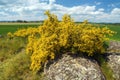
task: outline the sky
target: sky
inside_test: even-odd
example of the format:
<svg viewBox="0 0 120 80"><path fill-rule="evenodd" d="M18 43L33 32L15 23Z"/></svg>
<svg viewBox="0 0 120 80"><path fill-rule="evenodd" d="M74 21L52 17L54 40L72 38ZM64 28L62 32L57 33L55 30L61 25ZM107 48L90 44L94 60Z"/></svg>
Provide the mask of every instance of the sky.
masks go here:
<svg viewBox="0 0 120 80"><path fill-rule="evenodd" d="M40 20L38 21L46 19L46 15L45 17L44 13L46 10L50 10L50 11L58 16L59 20L61 20L61 17L65 14L69 14L74 20L75 21L79 21L88 20L90 22L98 22L115 23L120 23L120 0L0 0L0 21L4 21L21 20L33 21Z"/></svg>

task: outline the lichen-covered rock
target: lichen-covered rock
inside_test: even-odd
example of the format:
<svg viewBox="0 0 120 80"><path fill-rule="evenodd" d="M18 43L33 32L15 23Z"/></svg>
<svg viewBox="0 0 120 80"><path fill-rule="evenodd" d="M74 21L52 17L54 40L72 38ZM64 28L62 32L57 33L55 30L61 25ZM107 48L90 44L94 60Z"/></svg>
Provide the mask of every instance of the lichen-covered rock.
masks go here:
<svg viewBox="0 0 120 80"><path fill-rule="evenodd" d="M113 73L113 77L117 80L120 80L120 55L109 55L108 57L109 59L108 64L113 71L114 75Z"/></svg>
<svg viewBox="0 0 120 80"><path fill-rule="evenodd" d="M82 57L75 57L75 58L69 55L63 55L63 57L49 66L50 67L46 68L44 72L45 72L46 78L48 80L105 80L105 78L100 69L96 61L93 60L93 61L89 59Z"/></svg>
<svg viewBox="0 0 120 80"><path fill-rule="evenodd" d="M110 41L109 48L107 50L108 53L115 54L116 53L117 54L118 53L119 55L120 51L120 42L118 41Z"/></svg>
<svg viewBox="0 0 120 80"><path fill-rule="evenodd" d="M120 42L112 41L111 40L108 50L108 57L109 61L108 59L108 64L113 71L114 75L113 73L114 78L116 78L116 80L120 80Z"/></svg>

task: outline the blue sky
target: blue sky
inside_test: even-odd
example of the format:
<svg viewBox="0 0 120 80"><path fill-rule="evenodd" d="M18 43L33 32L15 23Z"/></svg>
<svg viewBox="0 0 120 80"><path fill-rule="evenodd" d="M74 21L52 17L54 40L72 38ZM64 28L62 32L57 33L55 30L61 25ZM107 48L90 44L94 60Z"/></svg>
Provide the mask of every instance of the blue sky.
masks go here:
<svg viewBox="0 0 120 80"><path fill-rule="evenodd" d="M47 17L44 15L44 11L49 10L57 15L60 20L62 16L62 15L66 14L66 13L71 15L74 19L76 21L82 21L87 19L88 20L91 22L105 22L120 23L120 1L118 0L0 0L0 21L13 20L27 20L31 21L38 20L43 20Z"/></svg>
<svg viewBox="0 0 120 80"><path fill-rule="evenodd" d="M76 6L83 5L96 6L96 8L103 8L107 10L107 12L116 7L120 8L120 0L57 0L57 3L65 6L70 7Z"/></svg>

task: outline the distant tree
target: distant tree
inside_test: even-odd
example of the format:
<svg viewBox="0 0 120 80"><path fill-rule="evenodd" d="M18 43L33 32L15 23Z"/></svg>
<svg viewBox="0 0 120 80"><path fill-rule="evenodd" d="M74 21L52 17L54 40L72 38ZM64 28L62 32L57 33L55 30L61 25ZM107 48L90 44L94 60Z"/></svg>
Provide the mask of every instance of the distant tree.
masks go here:
<svg viewBox="0 0 120 80"><path fill-rule="evenodd" d="M18 20L15 22L24 22L22 20Z"/></svg>

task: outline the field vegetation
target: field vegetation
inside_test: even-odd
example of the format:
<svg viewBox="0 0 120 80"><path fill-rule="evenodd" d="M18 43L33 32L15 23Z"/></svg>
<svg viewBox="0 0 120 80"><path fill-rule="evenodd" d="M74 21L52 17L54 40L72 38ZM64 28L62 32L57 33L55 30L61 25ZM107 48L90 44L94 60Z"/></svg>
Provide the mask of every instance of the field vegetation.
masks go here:
<svg viewBox="0 0 120 80"><path fill-rule="evenodd" d="M106 24L102 25L102 27L106 26L112 30L113 31L117 32L118 33L114 34L115 35L110 37L111 40L115 40L120 41L120 24L107 24L105 25Z"/></svg>
<svg viewBox="0 0 120 80"><path fill-rule="evenodd" d="M9 32L13 32L12 33L20 29L32 27L37 27L43 24L41 23L0 23L0 35L5 35ZM115 35L110 37L111 40L115 40L120 41L120 24L115 23L117 24L110 24L112 23L104 24L106 23L102 24L104 23L98 23L100 24L95 23L96 26L99 27L107 27L111 30L117 32L117 34L113 34ZM77 22L77 24L81 24L79 23ZM92 24L94 24L93 22Z"/></svg>
<svg viewBox="0 0 120 80"><path fill-rule="evenodd" d="M0 35L4 35L8 33L9 32L15 32L15 31L23 28L34 27L39 27L37 26L41 25L41 23L0 23Z"/></svg>

